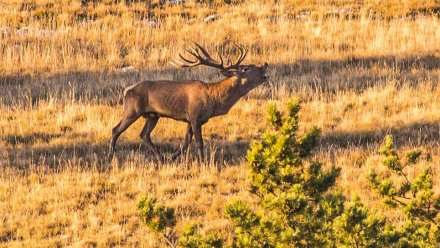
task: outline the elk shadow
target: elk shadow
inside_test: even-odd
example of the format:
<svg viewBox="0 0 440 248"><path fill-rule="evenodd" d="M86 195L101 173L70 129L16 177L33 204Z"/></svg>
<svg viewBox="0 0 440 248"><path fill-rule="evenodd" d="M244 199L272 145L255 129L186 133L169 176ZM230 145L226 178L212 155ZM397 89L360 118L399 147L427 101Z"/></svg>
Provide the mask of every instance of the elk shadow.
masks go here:
<svg viewBox="0 0 440 248"><path fill-rule="evenodd" d="M283 89L287 95L292 94L300 95L304 100L312 97L318 93L332 95L339 91L351 90L360 92L370 87L387 85L390 80L397 84L417 85L423 81L430 81L436 85L440 80L440 76L437 71L440 67L440 58L435 56L383 56L379 57L353 57L337 60L313 60L307 59L292 61L292 63L285 63L271 64L269 68L271 76L270 83L260 87L259 93L250 93L249 98L274 98L271 92ZM34 104L41 100L50 99L57 99L63 101L91 102L113 106L121 103L123 91L126 87L143 80L175 80L180 81L197 79L207 82L213 82L223 78L217 69L202 67L187 69L179 69L167 67L162 69L150 69L108 72L95 72L77 71L46 76L14 75L5 76L0 75L0 91L2 95L1 104L8 106L25 105Z"/></svg>
<svg viewBox="0 0 440 248"><path fill-rule="evenodd" d="M263 98L269 97L270 90L277 90L282 89L285 95L300 95L304 100L316 98L316 94L320 94L326 96L331 96L346 91L352 91L360 93L369 88L376 87L384 87L392 82L397 87L404 85L408 85L414 87L423 82L429 81L436 87L440 79L438 72L440 68L440 58L435 56L425 56L417 57L415 56L403 57L385 56L387 57L370 57L360 58L352 57L341 60L299 60L291 64L281 64L273 65L271 73L277 75L272 84L275 89L266 88L266 94L263 94Z"/></svg>

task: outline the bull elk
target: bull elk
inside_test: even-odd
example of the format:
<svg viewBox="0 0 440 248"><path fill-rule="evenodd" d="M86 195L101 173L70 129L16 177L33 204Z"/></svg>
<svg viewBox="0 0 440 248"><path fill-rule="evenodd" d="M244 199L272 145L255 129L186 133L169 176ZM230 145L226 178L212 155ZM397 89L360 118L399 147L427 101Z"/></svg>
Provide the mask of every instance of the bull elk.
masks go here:
<svg viewBox="0 0 440 248"><path fill-rule="evenodd" d="M235 44L241 53L234 64L230 59L226 67L220 53L218 54L220 61L214 60L202 45L195 43L195 47L185 50L194 58L188 59L179 53L180 60L175 58L173 65L183 67L191 67L203 65L219 69L226 79L213 83L207 83L195 80L182 82L170 81L143 81L130 86L124 92L124 107L122 119L112 130L112 140L110 146L109 158L112 158L115 150L115 145L120 135L141 116L147 120L139 136L153 152L157 159L161 162L161 156L151 139L150 135L161 117L170 118L188 123L183 147L172 155L172 159L177 158L182 152L186 154L194 133L198 155L198 160L203 161L202 125L208 122L210 118L226 114L239 99L250 91L264 82L268 79L267 64L259 65L240 65L247 55L247 51L243 46Z"/></svg>

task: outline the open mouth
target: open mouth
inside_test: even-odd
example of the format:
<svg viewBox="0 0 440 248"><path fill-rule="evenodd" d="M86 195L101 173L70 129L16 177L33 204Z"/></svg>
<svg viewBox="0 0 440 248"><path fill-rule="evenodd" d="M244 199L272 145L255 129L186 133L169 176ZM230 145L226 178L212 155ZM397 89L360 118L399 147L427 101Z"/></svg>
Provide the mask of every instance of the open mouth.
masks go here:
<svg viewBox="0 0 440 248"><path fill-rule="evenodd" d="M265 80L267 80L269 77L269 75L264 75L263 78Z"/></svg>

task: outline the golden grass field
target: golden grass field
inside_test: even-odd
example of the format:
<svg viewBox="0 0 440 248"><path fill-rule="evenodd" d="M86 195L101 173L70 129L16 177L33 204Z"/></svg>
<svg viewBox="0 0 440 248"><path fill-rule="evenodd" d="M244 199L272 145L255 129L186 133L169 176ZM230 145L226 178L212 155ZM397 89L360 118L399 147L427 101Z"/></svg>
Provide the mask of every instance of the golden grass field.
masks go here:
<svg viewBox="0 0 440 248"><path fill-rule="evenodd" d="M248 172L245 157L250 142L262 133L266 126L266 106L270 101L281 105L292 97L300 97L303 103L300 115L302 128L321 127L322 135L315 156L327 166L334 164L343 169L337 184L348 198L356 194L381 214L400 220L400 213L388 210L369 187L366 177L370 169L381 164L377 150L386 134L393 134L400 152L421 147L431 152L432 160L408 171L411 178L424 166L433 166L435 192L440 193L440 87L440 2L436 0L416 1L341 0L325 1L312 0L246 1L229 5L213 0L211 4L197 4L192 1L178 5L155 6L154 1L139 1L128 5L107 0L95 1L83 6L80 1L48 0L21 1L0 0L0 247L51 247L55 246L96 247L122 246L141 247L164 247L166 243L143 226L135 205L143 195L156 195L160 202L176 208L179 221L178 230L187 221L201 224L203 232L230 233L232 226L223 213L223 207L231 199L240 198L252 205L247 185ZM138 81L148 79L198 79L211 82L222 78L217 71L208 68L174 69L168 62L192 40L207 46L210 51L219 50L235 56L231 43L237 41L250 49L245 63L270 63L271 80L238 102L227 115L214 118L203 128L208 157L203 165L191 160L156 164L138 136L145 121L139 120L125 132L119 141L116 158L109 162L105 160L112 129L118 122L122 111L122 94L124 88ZM162 118L152 136L164 154L169 156L183 141L185 124ZM214 20L204 20L214 14Z"/></svg>

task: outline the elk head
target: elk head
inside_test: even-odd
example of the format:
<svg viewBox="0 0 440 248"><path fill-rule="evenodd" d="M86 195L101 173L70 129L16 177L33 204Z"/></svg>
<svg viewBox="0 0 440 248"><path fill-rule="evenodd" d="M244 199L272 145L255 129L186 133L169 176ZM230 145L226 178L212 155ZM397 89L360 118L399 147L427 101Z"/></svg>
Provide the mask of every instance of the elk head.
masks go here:
<svg viewBox="0 0 440 248"><path fill-rule="evenodd" d="M219 52L218 54L220 62L214 60L206 50L206 49L197 43L194 42L196 48L188 48L186 51L193 56L196 60L194 61L184 57L183 55L179 53L180 60L175 58L173 65L183 67L192 67L200 65L204 65L215 68L219 69L222 74L228 78L233 77L237 77L241 83L246 88L252 89L266 81L269 77L267 70L268 66L267 62L262 65L241 65L247 54L247 50L243 45L233 44L240 50L240 54L234 64L229 58L227 67L224 65L224 61L222 56Z"/></svg>

